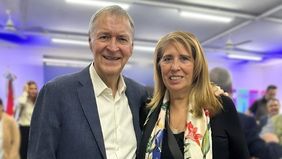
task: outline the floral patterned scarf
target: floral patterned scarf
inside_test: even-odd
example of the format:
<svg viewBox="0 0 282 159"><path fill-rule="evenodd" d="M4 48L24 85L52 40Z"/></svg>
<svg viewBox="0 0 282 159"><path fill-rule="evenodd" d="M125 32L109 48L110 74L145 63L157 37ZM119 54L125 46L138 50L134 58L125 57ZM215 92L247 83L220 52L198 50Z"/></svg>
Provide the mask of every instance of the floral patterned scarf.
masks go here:
<svg viewBox="0 0 282 159"><path fill-rule="evenodd" d="M194 115L190 112L192 111L188 111L187 116L186 129L184 135L184 159L212 159L212 142L210 122L209 112L207 110L203 110L203 116L199 118L194 117ZM146 150L145 159L161 159L162 145L163 137L165 126L165 119L169 111L169 100L168 92L166 92L165 96L162 103L161 108L158 119L152 132L147 145ZM148 115L147 119L145 125L148 119L153 110L151 110Z"/></svg>

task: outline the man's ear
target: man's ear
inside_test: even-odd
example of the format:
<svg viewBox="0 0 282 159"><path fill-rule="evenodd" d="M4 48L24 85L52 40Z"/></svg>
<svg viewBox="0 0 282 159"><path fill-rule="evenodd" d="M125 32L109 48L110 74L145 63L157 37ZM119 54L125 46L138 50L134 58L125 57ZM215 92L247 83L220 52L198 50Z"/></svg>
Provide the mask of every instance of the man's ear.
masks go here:
<svg viewBox="0 0 282 159"><path fill-rule="evenodd" d="M92 52L92 47L91 38L89 36L88 40L90 49Z"/></svg>

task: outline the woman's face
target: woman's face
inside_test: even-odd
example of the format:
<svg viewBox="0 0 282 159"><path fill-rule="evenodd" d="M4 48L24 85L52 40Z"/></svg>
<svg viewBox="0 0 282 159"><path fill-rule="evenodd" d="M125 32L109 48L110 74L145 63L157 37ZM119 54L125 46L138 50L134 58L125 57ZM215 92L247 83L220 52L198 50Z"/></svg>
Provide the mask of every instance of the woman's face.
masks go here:
<svg viewBox="0 0 282 159"><path fill-rule="evenodd" d="M30 84L28 87L28 94L30 98L36 98L38 92L37 85L35 84Z"/></svg>
<svg viewBox="0 0 282 159"><path fill-rule="evenodd" d="M168 45L164 51L164 52L159 64L160 64L161 73L164 84L170 93L188 93L190 89L190 87L192 83L194 64L194 60L191 52L188 51L182 44L178 43L170 43L172 44L168 44Z"/></svg>

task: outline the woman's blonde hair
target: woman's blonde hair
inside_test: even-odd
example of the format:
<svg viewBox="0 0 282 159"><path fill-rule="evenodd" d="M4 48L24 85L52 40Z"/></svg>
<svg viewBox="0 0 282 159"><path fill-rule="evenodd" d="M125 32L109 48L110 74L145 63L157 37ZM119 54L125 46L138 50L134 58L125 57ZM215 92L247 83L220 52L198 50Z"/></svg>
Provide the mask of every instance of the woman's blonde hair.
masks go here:
<svg viewBox="0 0 282 159"><path fill-rule="evenodd" d="M164 96L166 89L162 78L161 71L159 63L161 59L166 48L171 44L181 44L187 51L191 52L194 60L194 68L193 73L191 90L189 95L189 102L191 103L194 114L198 117L202 116L202 108L208 109L211 115L216 114L222 107L222 106L219 100L215 95L214 91L212 90L212 86L209 77L207 61L206 61L202 47L197 39L192 33L186 32L176 31L178 32L173 32L169 33L163 37L159 40L155 49L154 56L154 90L153 97L147 107L154 108L160 103Z"/></svg>

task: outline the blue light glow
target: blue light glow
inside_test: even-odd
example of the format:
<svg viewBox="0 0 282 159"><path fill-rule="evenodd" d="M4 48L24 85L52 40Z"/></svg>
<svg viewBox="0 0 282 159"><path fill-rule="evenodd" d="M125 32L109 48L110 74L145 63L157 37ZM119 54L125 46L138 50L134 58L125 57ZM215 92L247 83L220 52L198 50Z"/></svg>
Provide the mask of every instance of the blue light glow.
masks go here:
<svg viewBox="0 0 282 159"><path fill-rule="evenodd" d="M21 45L43 45L50 44L50 38L42 36L36 35L24 35L13 33L0 33L0 39L3 40L13 43Z"/></svg>

